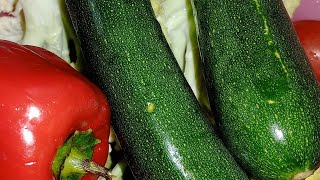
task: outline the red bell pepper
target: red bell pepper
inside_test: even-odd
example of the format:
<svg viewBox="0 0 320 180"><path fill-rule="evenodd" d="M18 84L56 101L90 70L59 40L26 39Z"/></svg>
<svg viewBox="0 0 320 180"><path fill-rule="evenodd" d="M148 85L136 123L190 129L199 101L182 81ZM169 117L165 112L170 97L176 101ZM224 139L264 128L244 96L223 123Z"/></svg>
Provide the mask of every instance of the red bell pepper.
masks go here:
<svg viewBox="0 0 320 180"><path fill-rule="evenodd" d="M320 21L318 20L300 20L302 21L297 21L293 23L301 44L304 49L307 56L312 69L314 73L317 78L319 85L320 83Z"/></svg>
<svg viewBox="0 0 320 180"><path fill-rule="evenodd" d="M105 96L97 87L78 72L57 56L41 48L30 46L22 46L11 42L0 40L0 137L0 179L48 180L56 179L52 170L52 165L58 150L71 135L76 131L85 131L89 129L94 138L98 140L92 150L92 161L100 165L104 165L107 158L109 145L108 141L110 125L110 109ZM89 173L81 179L96 179L98 176Z"/></svg>

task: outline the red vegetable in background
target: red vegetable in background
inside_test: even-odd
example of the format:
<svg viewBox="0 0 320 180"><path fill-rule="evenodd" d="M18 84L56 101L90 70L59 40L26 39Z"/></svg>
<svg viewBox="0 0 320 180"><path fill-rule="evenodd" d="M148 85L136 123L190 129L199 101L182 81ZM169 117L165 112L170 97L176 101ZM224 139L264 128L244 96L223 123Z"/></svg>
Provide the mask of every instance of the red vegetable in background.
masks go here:
<svg viewBox="0 0 320 180"><path fill-rule="evenodd" d="M55 178L51 167L57 151L60 146L76 131L85 131L89 129L88 133L93 135L95 139L92 151L92 160L98 164L104 165L107 158L109 145L108 141L110 125L110 110L105 96L98 88L86 79L78 72L54 54L40 48L29 46L23 46L10 42L0 40L0 142L0 179L48 180ZM98 175L93 175L89 173L84 177L87 179L96 179ZM85 148L83 144L79 149ZM70 153L70 149L64 152Z"/></svg>
<svg viewBox="0 0 320 180"><path fill-rule="evenodd" d="M294 26L298 35L300 41L307 55L312 68L315 75L316 75L318 82L320 82L320 21L312 20L300 20L302 21L298 21L294 22Z"/></svg>

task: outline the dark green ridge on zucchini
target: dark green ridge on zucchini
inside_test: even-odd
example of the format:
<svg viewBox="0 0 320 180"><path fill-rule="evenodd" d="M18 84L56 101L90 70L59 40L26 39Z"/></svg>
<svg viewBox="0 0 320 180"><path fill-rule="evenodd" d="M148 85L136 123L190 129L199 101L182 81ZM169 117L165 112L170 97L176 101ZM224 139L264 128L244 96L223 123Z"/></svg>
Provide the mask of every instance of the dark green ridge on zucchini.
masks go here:
<svg viewBox="0 0 320 180"><path fill-rule="evenodd" d="M194 0L198 22L200 51L202 55L210 100L221 135L226 145L243 168L256 179L291 179L300 176L305 177L312 172L319 160L319 152L320 142L319 129L320 107L319 88L303 50L281 0L232 0L226 1Z"/></svg>
<svg viewBox="0 0 320 180"><path fill-rule="evenodd" d="M205 180L212 179L248 179L244 172L243 172L215 134L211 124L194 96L177 63L161 31L160 26L154 16L149 0L116 0L112 1L106 0L66 0L67 6L80 41L87 67L87 76L94 82L100 86L107 96L112 109L112 124L134 175L137 179L201 179Z"/></svg>

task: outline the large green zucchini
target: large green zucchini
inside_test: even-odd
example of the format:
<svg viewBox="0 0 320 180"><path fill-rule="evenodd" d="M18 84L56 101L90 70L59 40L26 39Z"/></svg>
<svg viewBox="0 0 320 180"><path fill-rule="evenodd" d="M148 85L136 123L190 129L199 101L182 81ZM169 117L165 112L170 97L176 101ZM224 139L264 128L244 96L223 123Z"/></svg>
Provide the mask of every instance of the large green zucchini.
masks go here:
<svg viewBox="0 0 320 180"><path fill-rule="evenodd" d="M91 80L99 85L106 94L112 109L112 124L134 176L138 179L205 179L247 179L246 175L238 166L230 154L216 136L208 119L202 110L177 63L161 31L160 26L154 16L150 2L145 0L67 0L67 6L76 31L79 37L82 50L87 67L86 73Z"/></svg>
<svg viewBox="0 0 320 180"><path fill-rule="evenodd" d="M318 85L289 18L281 0L230 0L226 1L200 0L194 0L198 20L199 30L199 42L204 65L211 105L214 111L219 128L226 145L243 168L255 178L260 179L287 179L307 177L314 169L319 161L320 133L319 125L320 113L320 94Z"/></svg>

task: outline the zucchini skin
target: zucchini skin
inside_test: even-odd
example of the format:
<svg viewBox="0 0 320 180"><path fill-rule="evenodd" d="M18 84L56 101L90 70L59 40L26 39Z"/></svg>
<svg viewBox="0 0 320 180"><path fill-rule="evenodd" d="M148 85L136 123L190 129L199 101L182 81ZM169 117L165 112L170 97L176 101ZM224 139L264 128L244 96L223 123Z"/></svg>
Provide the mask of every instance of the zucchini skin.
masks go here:
<svg viewBox="0 0 320 180"><path fill-rule="evenodd" d="M169 47L162 33L160 26L154 16L151 5L149 0L118 0L114 1L104 0L66 0L67 6L76 31L78 35L87 68L85 74L105 92L112 110L112 124L125 156L134 175L138 179L238 179L248 179L245 173L239 167L231 155L216 136L212 126L192 92Z"/></svg>
<svg viewBox="0 0 320 180"><path fill-rule="evenodd" d="M319 160L320 136L319 138L320 96L319 88L303 50L299 43L293 27L281 0L232 0L226 1L194 0L194 5L198 21L200 49L205 70L205 76L207 83L210 102L224 142L239 163L249 174L258 179L291 179L299 173L314 169Z"/></svg>

